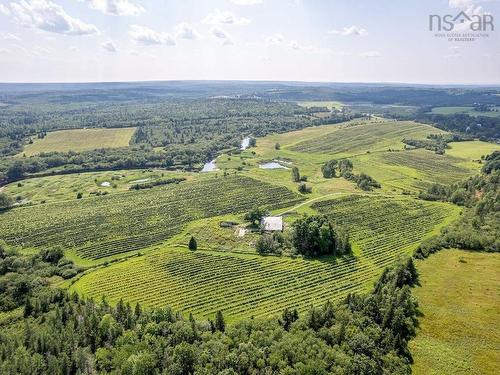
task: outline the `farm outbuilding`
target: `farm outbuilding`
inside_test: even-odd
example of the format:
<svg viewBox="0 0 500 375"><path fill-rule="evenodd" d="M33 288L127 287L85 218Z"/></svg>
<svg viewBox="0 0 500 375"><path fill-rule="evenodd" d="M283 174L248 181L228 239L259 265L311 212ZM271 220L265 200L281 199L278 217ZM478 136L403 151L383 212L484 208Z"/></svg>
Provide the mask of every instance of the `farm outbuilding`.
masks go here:
<svg viewBox="0 0 500 375"><path fill-rule="evenodd" d="M268 216L262 218L260 224L262 230L265 231L283 231L283 221L281 216Z"/></svg>

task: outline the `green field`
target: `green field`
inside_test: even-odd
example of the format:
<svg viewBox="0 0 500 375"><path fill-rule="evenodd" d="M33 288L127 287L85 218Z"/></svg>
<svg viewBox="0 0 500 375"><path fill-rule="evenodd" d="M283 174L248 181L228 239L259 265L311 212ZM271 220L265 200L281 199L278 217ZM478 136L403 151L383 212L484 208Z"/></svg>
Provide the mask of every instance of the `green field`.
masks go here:
<svg viewBox="0 0 500 375"><path fill-rule="evenodd" d="M418 375L462 374L481 375L498 374L500 359L500 337L497 330L500 325L500 254L468 252L460 250L444 250L417 264L422 286L415 290L423 315L420 321L421 325L416 338L409 344L414 359L413 372Z"/></svg>
<svg viewBox="0 0 500 375"><path fill-rule="evenodd" d="M234 176L230 177L209 178L141 191L134 191L85 199L57 202L40 205L15 208L0 215L0 231L4 239L10 244L39 247L59 245L72 250L81 258L93 260L144 248L161 242L180 232L187 222L202 218L246 211L255 205L278 207L288 206L300 201L301 197L285 188L268 184L247 177Z"/></svg>
<svg viewBox="0 0 500 375"><path fill-rule="evenodd" d="M402 142L402 138L424 139L430 134L440 134L444 132L433 127L412 122L403 122L387 121L385 122L373 122L355 126L338 128L337 130L327 134L323 134L318 137L300 142L291 146L290 150L306 153L310 153L337 154L345 156L368 152L383 151L390 149L403 149L404 145Z"/></svg>
<svg viewBox="0 0 500 375"><path fill-rule="evenodd" d="M77 193L82 193L84 198L92 197L93 195L104 194L111 194L129 191L130 187L135 184L142 182L148 182L177 177L182 177L188 179L192 179L192 174L180 172L174 172L163 170L155 169L153 170L127 170L96 172L81 173L26 179L21 182L17 182L6 185L3 191L13 197L18 197L23 203L36 204L44 202L50 202L72 200L76 198Z"/></svg>
<svg viewBox="0 0 500 375"><path fill-rule="evenodd" d="M32 138L33 143L25 145L23 152L18 155L24 155L29 156L36 155L45 152L64 152L73 151L77 152L91 150L99 148L111 148L124 147L128 146L136 128L131 127L129 128L100 128L80 129L62 130L50 132L42 139Z"/></svg>
<svg viewBox="0 0 500 375"><path fill-rule="evenodd" d="M340 110L344 105L343 103L336 101L303 101L296 103L300 106L307 108L318 107L322 107L327 108L330 110L336 109Z"/></svg>
<svg viewBox="0 0 500 375"><path fill-rule="evenodd" d="M314 260L294 259L288 257L260 256L256 254L239 254L232 252L199 250L195 252L179 248L166 246L159 250L103 268L84 276L73 285L73 289L87 296L99 297L104 294L113 303L121 298L151 306L171 306L185 313L192 312L198 316L209 317L221 309L229 320L252 316L261 317L276 315L286 307L296 307L303 312L310 304L319 305L328 300L337 300L349 293L369 289L384 267L393 263L398 256L411 253L423 238L434 233L443 225L458 215L459 209L449 204L422 202L411 198L399 197L372 197L362 196L341 198L315 204L314 208L329 215L338 223L349 227L354 244L354 256L337 259L329 257Z"/></svg>
<svg viewBox="0 0 500 375"><path fill-rule="evenodd" d="M488 112L480 111L475 111L473 107L464 106L462 107L438 107L432 108L431 113L444 115L459 114L459 113L463 114L467 114L471 116L479 116L496 117L500 117L500 107L495 107L496 111L486 111Z"/></svg>

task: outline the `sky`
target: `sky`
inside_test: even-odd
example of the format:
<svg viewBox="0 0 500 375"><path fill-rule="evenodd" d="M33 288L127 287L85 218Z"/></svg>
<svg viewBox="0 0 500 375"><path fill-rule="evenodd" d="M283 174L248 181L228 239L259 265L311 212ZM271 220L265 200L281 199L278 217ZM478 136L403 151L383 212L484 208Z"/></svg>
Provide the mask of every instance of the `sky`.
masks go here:
<svg viewBox="0 0 500 375"><path fill-rule="evenodd" d="M500 9L500 0L197 0L0 0L0 82L73 82L175 80L254 80L328 82L387 82L441 84L500 84ZM446 32L443 37L429 30L429 15L458 15L462 10L470 19L456 19L455 34L472 33L475 40L456 40ZM493 21L494 30L470 31L472 15L482 20L489 16Z"/></svg>

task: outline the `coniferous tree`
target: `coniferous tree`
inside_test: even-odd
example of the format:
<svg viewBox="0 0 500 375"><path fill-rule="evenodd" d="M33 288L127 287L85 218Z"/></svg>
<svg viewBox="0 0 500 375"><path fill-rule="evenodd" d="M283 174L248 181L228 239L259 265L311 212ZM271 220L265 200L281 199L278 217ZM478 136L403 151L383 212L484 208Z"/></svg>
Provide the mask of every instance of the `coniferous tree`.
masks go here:
<svg viewBox="0 0 500 375"><path fill-rule="evenodd" d="M217 311L215 318L215 329L222 332L225 332L225 321L222 313L219 309L219 311Z"/></svg>
<svg viewBox="0 0 500 375"><path fill-rule="evenodd" d="M197 242L195 238L193 237L195 236L191 236L188 246L189 249L193 251L196 250L197 250Z"/></svg>

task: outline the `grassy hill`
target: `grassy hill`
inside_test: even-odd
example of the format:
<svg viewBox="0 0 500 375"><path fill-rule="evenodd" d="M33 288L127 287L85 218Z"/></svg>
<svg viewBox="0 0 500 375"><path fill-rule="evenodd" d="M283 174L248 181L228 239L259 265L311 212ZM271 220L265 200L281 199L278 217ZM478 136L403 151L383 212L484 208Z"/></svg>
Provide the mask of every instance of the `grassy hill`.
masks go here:
<svg viewBox="0 0 500 375"><path fill-rule="evenodd" d="M422 287L415 290L423 315L420 321L421 325L416 338L409 344L414 358L413 372L418 375L458 374L489 375L497 374L500 361L500 338L497 333L500 322L500 295L498 291L500 287L500 279L498 273L500 266L500 254L490 253L467 252L462 250L443 250L416 265L420 273Z"/></svg>
<svg viewBox="0 0 500 375"><path fill-rule="evenodd" d="M412 122L403 122L388 121L384 122L372 122L356 126L340 127L334 131L317 137L300 142L291 146L290 150L308 153L338 154L346 156L361 153L380 151L390 149L401 149L405 146L402 142L403 138L424 139L431 134L442 134L444 132L433 127Z"/></svg>

